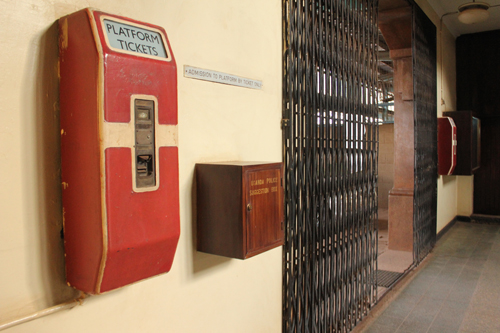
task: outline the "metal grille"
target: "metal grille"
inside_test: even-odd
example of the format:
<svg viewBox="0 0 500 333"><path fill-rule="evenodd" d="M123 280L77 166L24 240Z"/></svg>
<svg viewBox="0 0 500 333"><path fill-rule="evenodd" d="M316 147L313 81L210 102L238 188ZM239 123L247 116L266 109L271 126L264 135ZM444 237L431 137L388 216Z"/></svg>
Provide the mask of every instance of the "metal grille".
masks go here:
<svg viewBox="0 0 500 333"><path fill-rule="evenodd" d="M377 273L377 280L378 286L384 287L387 288L391 287L403 274L404 273L390 271L382 270L378 270Z"/></svg>
<svg viewBox="0 0 500 333"><path fill-rule="evenodd" d="M434 25L417 5L414 5L413 22L413 32L414 106L415 110L414 114L415 128L414 134L415 146L415 158L414 209L414 260L417 265L429 252L436 242L437 189L437 141L436 68L436 29Z"/></svg>
<svg viewBox="0 0 500 333"><path fill-rule="evenodd" d="M284 35L283 130L285 173L286 218L283 275L283 332L346 332L352 329L367 313L376 301L377 205L377 162L378 140L377 103L377 44L378 38L377 17L378 1L334 0L310 1L283 0Z"/></svg>

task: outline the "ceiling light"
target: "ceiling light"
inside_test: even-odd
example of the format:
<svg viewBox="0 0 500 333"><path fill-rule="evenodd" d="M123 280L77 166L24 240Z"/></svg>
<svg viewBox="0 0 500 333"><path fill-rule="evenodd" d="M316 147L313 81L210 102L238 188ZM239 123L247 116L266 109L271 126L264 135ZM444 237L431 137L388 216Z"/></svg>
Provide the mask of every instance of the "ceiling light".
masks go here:
<svg viewBox="0 0 500 333"><path fill-rule="evenodd" d="M482 2L477 2L473 2L464 4L458 7L459 14L458 19L461 22L465 24L473 24L487 20L489 16L488 10L490 6L489 4Z"/></svg>

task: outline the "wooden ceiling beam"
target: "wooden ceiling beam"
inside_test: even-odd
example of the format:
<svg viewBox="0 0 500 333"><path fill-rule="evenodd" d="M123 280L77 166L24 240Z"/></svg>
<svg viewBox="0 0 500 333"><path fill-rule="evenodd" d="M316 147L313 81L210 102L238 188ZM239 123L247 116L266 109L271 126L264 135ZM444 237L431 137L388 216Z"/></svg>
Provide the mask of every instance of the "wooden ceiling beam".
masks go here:
<svg viewBox="0 0 500 333"><path fill-rule="evenodd" d="M403 7L388 10L380 11L379 14L379 23L387 24L388 23L395 20L400 20L411 19L411 7L407 6Z"/></svg>

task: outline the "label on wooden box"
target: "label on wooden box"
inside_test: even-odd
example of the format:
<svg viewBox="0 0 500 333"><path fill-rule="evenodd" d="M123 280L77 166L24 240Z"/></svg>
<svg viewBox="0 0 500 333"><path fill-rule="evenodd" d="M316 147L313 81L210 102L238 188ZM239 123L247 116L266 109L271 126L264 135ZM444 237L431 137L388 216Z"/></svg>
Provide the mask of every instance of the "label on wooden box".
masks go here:
<svg viewBox="0 0 500 333"><path fill-rule="evenodd" d="M258 251L260 247L266 244L272 244L278 241L282 238L281 221L281 212L280 210L282 197L281 192L281 169L266 169L268 170L250 171L246 171L246 184L251 185L247 190L247 252ZM270 223L268 221L280 221L280 224Z"/></svg>

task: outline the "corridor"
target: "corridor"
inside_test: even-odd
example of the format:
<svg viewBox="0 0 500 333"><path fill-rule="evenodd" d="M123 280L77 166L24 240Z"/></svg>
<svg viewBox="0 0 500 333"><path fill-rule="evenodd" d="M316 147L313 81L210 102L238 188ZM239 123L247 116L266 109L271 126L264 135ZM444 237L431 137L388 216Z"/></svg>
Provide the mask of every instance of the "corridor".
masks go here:
<svg viewBox="0 0 500 333"><path fill-rule="evenodd" d="M386 332L434 332L438 333L459 332L500 332L500 225L457 222L437 243L434 249L419 267L407 275L394 290L389 292L355 331L371 333Z"/></svg>

